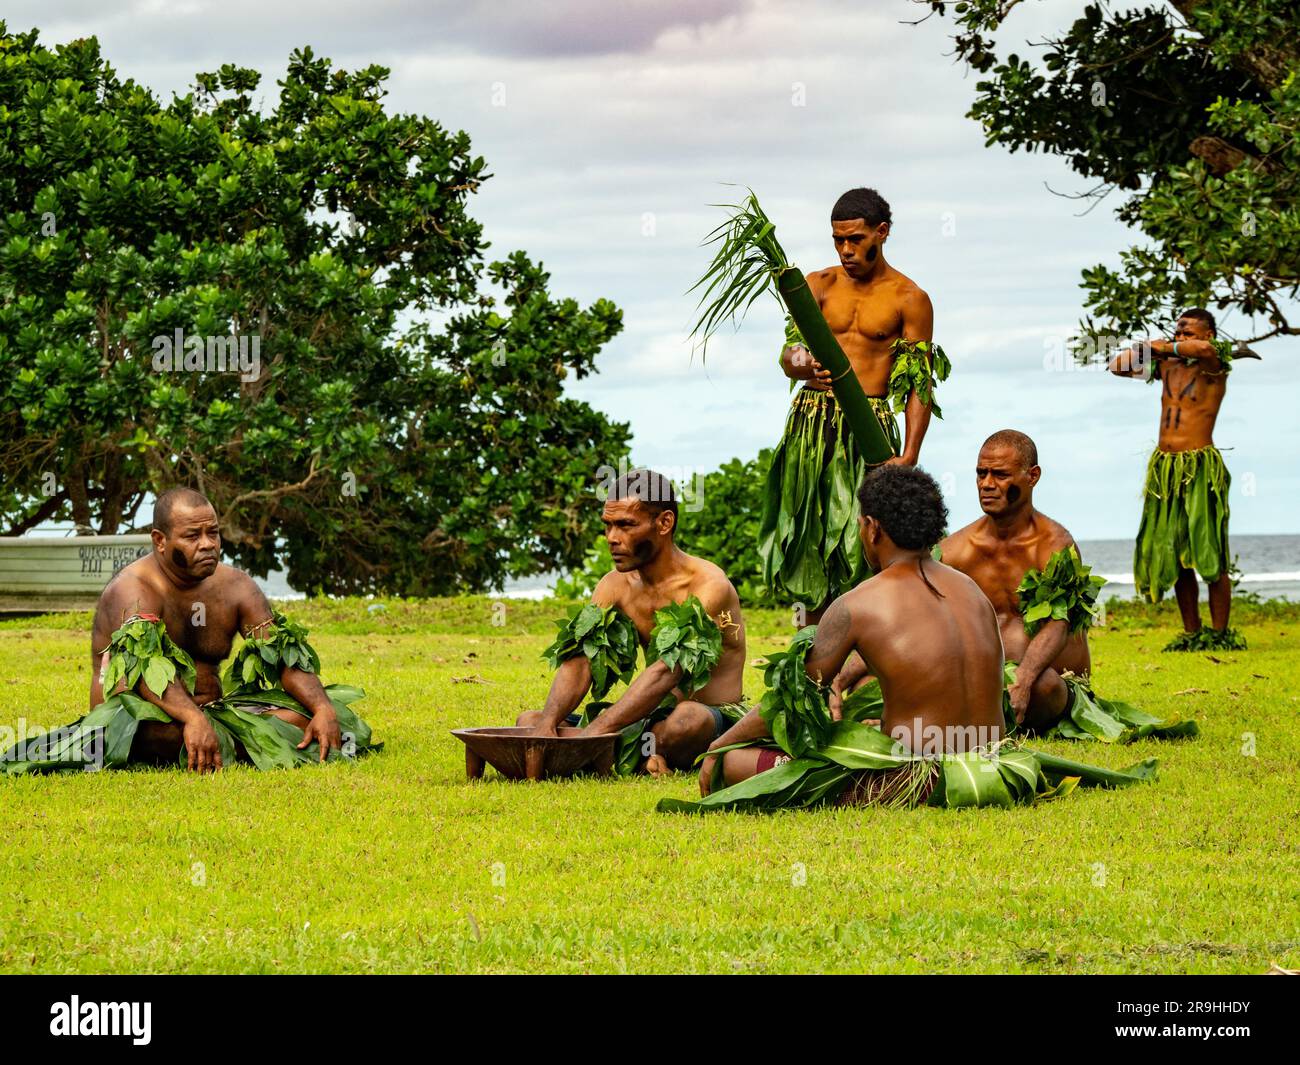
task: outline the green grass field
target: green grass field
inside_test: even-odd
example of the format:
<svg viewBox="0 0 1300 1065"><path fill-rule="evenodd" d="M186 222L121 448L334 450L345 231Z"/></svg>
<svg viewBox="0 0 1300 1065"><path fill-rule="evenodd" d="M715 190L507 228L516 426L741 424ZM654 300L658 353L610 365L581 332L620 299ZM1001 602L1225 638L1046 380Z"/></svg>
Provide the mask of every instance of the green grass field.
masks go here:
<svg viewBox="0 0 1300 1065"><path fill-rule="evenodd" d="M540 705L549 677L539 654L553 631L554 603L507 603L504 616L482 598L388 604L373 616L359 600L291 605L293 614L311 624L327 680L362 684L370 695L358 707L388 747L362 763L264 774L239 766L210 778L153 770L0 780L7 825L0 853L0 972L844 972L1262 972L1273 962L1300 968L1300 878L1296 854L1300 741L1300 606L1243 607L1234 618L1250 642L1249 653L1160 655L1175 626L1169 610L1111 609L1110 626L1093 634L1096 687L1158 714L1193 716L1203 728L1198 740L1117 748L1057 742L1048 749L1115 768L1159 756L1159 783L1117 792L1081 791L1043 807L962 812L849 810L696 818L654 813L658 797L694 795L695 777L515 784L494 777L469 786L452 728L511 723L519 710ZM84 712L89 673L88 615L0 622L0 726L61 725ZM783 645L791 630L774 611L750 614L750 658ZM752 668L746 692L760 692L760 673Z"/></svg>

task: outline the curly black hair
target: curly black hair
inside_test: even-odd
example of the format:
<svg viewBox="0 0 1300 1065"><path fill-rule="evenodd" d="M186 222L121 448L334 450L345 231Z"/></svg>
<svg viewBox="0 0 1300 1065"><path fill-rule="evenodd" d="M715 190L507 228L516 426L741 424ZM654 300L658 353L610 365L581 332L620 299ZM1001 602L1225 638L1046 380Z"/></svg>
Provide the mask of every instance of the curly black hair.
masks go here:
<svg viewBox="0 0 1300 1065"><path fill-rule="evenodd" d="M862 515L879 521L890 538L898 547L909 550L928 550L943 537L947 525L948 511L938 484L930 475L918 468L899 465L886 465L870 470L864 478L857 494Z"/></svg>
<svg viewBox="0 0 1300 1065"><path fill-rule="evenodd" d="M883 222L888 223L892 222L892 212L889 204L875 189L865 188L856 188L845 192L837 201L832 210L831 221L851 221L861 217L868 227L874 228Z"/></svg>

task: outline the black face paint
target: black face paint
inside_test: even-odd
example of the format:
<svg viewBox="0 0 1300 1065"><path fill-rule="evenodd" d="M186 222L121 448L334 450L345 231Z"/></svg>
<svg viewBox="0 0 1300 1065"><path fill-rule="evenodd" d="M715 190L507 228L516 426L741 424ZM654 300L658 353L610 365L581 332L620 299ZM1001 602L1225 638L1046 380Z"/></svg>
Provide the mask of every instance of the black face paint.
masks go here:
<svg viewBox="0 0 1300 1065"><path fill-rule="evenodd" d="M187 570L189 565L182 551L178 548L173 548L170 556L173 565L182 570Z"/></svg>
<svg viewBox="0 0 1300 1065"><path fill-rule="evenodd" d="M1021 497L1021 491L1019 487L1013 484L1007 490L1007 496L1008 502L1014 504Z"/></svg>
<svg viewBox="0 0 1300 1065"><path fill-rule="evenodd" d="M633 554L639 562L644 562L649 560L653 551L653 546L649 540L643 540L636 544L633 550Z"/></svg>
<svg viewBox="0 0 1300 1065"><path fill-rule="evenodd" d="M865 257L868 262L875 262L878 256L878 248L876 245L872 245L866 252Z"/></svg>

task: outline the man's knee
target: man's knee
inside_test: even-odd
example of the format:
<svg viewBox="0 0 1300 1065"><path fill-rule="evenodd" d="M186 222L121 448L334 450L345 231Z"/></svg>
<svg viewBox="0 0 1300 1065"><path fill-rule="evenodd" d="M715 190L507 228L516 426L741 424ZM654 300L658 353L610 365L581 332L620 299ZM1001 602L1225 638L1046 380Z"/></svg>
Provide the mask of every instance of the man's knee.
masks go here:
<svg viewBox="0 0 1300 1065"><path fill-rule="evenodd" d="M704 750L715 737L716 731L713 713L707 705L692 701L682 701L665 720L652 728L657 744L667 757L690 758Z"/></svg>
<svg viewBox="0 0 1300 1065"><path fill-rule="evenodd" d="M530 710L522 713L516 718L516 727L535 727L541 719L541 711L535 710Z"/></svg>
<svg viewBox="0 0 1300 1065"><path fill-rule="evenodd" d="M1064 714L1069 698L1069 690L1064 680L1056 670L1050 668L1045 670L1036 680L1031 690L1030 704L1027 711L1024 724L1031 729L1044 730L1051 727Z"/></svg>

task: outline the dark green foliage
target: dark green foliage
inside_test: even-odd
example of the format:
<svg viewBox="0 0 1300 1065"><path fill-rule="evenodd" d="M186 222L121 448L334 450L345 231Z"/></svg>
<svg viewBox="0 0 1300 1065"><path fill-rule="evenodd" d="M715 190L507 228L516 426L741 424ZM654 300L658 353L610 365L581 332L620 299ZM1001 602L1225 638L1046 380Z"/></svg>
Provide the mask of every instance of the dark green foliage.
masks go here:
<svg viewBox="0 0 1300 1065"><path fill-rule="evenodd" d="M154 615L140 615L128 620L113 633L109 646L110 658L102 684L103 695L109 696L124 678L127 692L133 692L140 681L156 696L161 697L167 686L179 675L186 690L193 693L196 677L195 667L189 655L170 638L162 621Z"/></svg>
<svg viewBox="0 0 1300 1065"><path fill-rule="evenodd" d="M629 430L563 393L564 379L594 373L596 353L621 329L621 311L602 298L586 308L549 294L547 272L519 251L485 264L482 226L468 214L469 198L489 175L467 136L422 116L385 110L387 69L339 70L307 49L293 52L280 88L264 94L258 72L230 66L196 76L196 91L165 102L110 68L92 37L51 49L0 24L0 452L0 532L18 534L48 519L68 519L106 534L142 524L144 497L180 483L202 488L218 509L227 555L255 575L283 565L292 585L307 592L441 594L497 588L507 579L577 565L599 525L589 494L595 470L625 454ZM155 369L155 343L176 333L204 340L259 339L259 366L246 382L236 373Z"/></svg>
<svg viewBox="0 0 1300 1065"><path fill-rule="evenodd" d="M1300 324L1289 321L1287 303L1300 285L1300 89L1300 18L1293 0L1183 0L1126 10L1091 2L1065 31L1044 43L1040 64L1011 53L1002 58L992 38L1017 5L998 0L930 0L932 10L955 18L957 55L983 75L970 116L982 124L989 143L1064 156L1075 171L1097 183L1087 194L1099 196L1117 187L1132 193L1117 206L1118 218L1143 232L1143 244L1122 252L1120 270L1098 265L1082 272L1089 313L1082 325L1082 357L1104 353L1121 336L1166 329L1172 316L1189 305L1228 307L1263 318L1250 339L1300 331Z"/></svg>
<svg viewBox="0 0 1300 1065"><path fill-rule="evenodd" d="M1017 590L1026 633L1032 638L1047 620L1065 620L1071 633L1077 633L1090 626L1098 613L1097 596L1106 579L1091 574L1091 567L1083 564L1076 548L1072 545L1053 553L1042 570L1031 570L1025 574Z"/></svg>
<svg viewBox="0 0 1300 1065"><path fill-rule="evenodd" d="M1221 630L1206 626L1191 632L1183 632L1168 643L1162 650L1166 652L1191 652L1220 650L1225 651L1243 651L1248 649L1245 640L1237 630L1230 627Z"/></svg>
<svg viewBox="0 0 1300 1065"><path fill-rule="evenodd" d="M680 508L675 541L682 550L712 562L723 570L737 590L744 608L775 604L767 594L762 578L762 564L757 549L766 478L773 451L764 448L753 460L732 459L703 476L698 494ZM555 582L555 596L564 599L589 599L598 581L614 567L606 541L601 536L588 551L583 566ZM700 510L692 510L697 499Z"/></svg>
<svg viewBox="0 0 1300 1065"><path fill-rule="evenodd" d="M307 641L308 630L276 609L269 625L261 631L261 635L246 638L227 666L222 678L223 690L227 696L280 687L280 675L285 668L293 668L319 675L321 666L317 653Z"/></svg>
<svg viewBox="0 0 1300 1065"><path fill-rule="evenodd" d="M570 611L567 618L556 621L559 630L554 642L541 654L553 668L581 653L589 659L592 675L591 698L601 700L616 681L630 682L635 671L639 641L635 626L628 617L613 607L601 607L594 604L588 604Z"/></svg>

